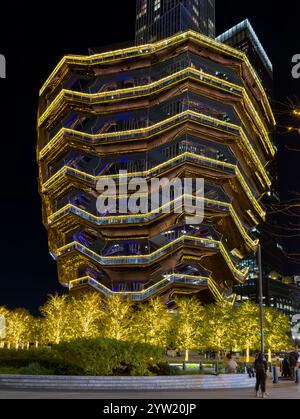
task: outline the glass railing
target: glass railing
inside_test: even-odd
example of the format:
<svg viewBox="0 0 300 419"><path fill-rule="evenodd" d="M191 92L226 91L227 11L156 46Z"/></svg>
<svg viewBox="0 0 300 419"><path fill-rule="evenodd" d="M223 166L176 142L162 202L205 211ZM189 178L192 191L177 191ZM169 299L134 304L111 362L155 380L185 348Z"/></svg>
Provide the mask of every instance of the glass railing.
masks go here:
<svg viewBox="0 0 300 419"><path fill-rule="evenodd" d="M132 173L128 173L128 179L137 177L150 178L156 177L167 170L185 162L196 163L214 169L224 171L228 173L235 174L235 166L233 163L229 163L210 157L210 154L205 152L199 155L188 152L183 152L183 153L154 167L146 171L139 171ZM66 164L62 161L60 165L57 169L56 173L51 173L51 177L44 185L46 188L53 180L60 171L60 175L71 175L82 180L95 184L100 178L100 176L95 176L91 173L83 172L83 171ZM119 174L112 175L104 174L103 177L118 180L119 178ZM111 163L106 163L108 170Z"/></svg>
<svg viewBox="0 0 300 419"><path fill-rule="evenodd" d="M132 225L136 224L147 223L163 216L167 216L168 214L163 212L164 207L160 208L158 213L155 213L131 215L115 216L108 214L107 216L101 217L94 215L86 210L81 209L71 204L68 204L48 218L49 225L61 222L68 215L73 214L95 225L99 226L122 225ZM223 212L230 213L237 228L250 247L254 249L258 243L248 234L249 226L242 220L241 220L230 203L226 204L215 200L211 200L204 198L204 211L211 208L218 211ZM182 202L183 196L170 203L170 213L181 210L182 210Z"/></svg>
<svg viewBox="0 0 300 419"><path fill-rule="evenodd" d="M155 44L146 45L139 47L130 48L122 50L112 51L106 53L89 56L67 56L62 60L46 82L40 91L41 95L51 81L54 75L63 64L90 65L94 65L109 61L109 62L126 58L137 57L141 55L154 53L157 50L163 49L170 45L178 43L189 38L198 39L200 36L200 42L204 40L202 35L197 34L194 32L189 32L178 35ZM229 54L241 58L244 54L220 43L215 43L218 49L221 49L225 51L229 51Z"/></svg>
<svg viewBox="0 0 300 419"><path fill-rule="evenodd" d="M123 75L127 82L132 82L136 87L150 83L168 76L189 67L204 72L213 76L217 76L221 80L225 80L238 85L242 84L238 72L220 64L215 63L195 54L188 52L179 54L175 57L163 61L153 66L137 70L127 70ZM119 90L126 87L126 82L121 87L118 77L118 71L117 73L95 77L90 80L81 79L79 83L78 77L74 77L70 82L65 81L62 88L67 88L70 90L85 93L96 93L100 91ZM48 98L49 102L53 100L57 94L57 89Z"/></svg>
<svg viewBox="0 0 300 419"><path fill-rule="evenodd" d="M116 295L120 295L129 297L135 301L141 301L145 300L150 297L159 293L169 286L174 285L184 285L198 287L208 287L208 278L196 277L191 277L183 275L175 274L167 277L163 280L152 286L146 289L139 291L114 291L108 288L102 284L98 281L90 277L83 278L73 281L69 284L69 288L72 289L80 286L89 285L109 297L112 297Z"/></svg>
<svg viewBox="0 0 300 419"><path fill-rule="evenodd" d="M230 304L233 304L235 300L235 295L230 290L226 291L220 288L212 278L178 274L173 274L167 276L162 280L147 288L139 291L116 291L112 290L112 283L110 288L106 286L94 278L88 277L81 278L70 282L69 285L69 289L71 290L78 287L88 285L100 292L108 297L113 297L117 295L121 295L124 297L128 297L134 301L143 301L155 295L157 295L172 286L181 285L205 288L208 288L217 301L226 302Z"/></svg>
<svg viewBox="0 0 300 419"><path fill-rule="evenodd" d="M85 103L89 105L95 104L101 102L116 100L120 100L132 97L144 96L147 94L152 94L158 89L160 90L189 77L202 82L244 97L244 99L249 105L255 119L258 121L262 128L267 141L271 149L273 148L263 122L258 115L244 90L244 88L223 80L219 78L189 67L186 68L163 79L155 82L148 85L144 85L131 88L120 89L118 90L95 94L84 93L67 90L62 90L53 102L48 107L44 113L40 117L39 123L42 125L51 113L55 112L56 117L59 116L58 110L64 109L64 104L67 102L79 102L80 104Z"/></svg>
<svg viewBox="0 0 300 419"><path fill-rule="evenodd" d="M183 153L183 154L153 168L145 172L128 173L128 179L135 177L157 177L164 171L186 161L193 163L200 164L203 166L237 175L239 181L246 194L251 201L251 202L255 202L258 196L258 192L253 187L248 178L244 175L239 163L237 166L232 164L212 159L209 157L197 155L190 153ZM95 186L100 177L95 177L78 170L71 167L64 167L49 179L43 186L43 190L45 191L51 188L55 187L56 182L61 179L62 176L72 176L84 182ZM117 175L112 175L108 176L103 176L118 180L119 176ZM260 211L264 211L263 205L259 203L258 210Z"/></svg>
<svg viewBox="0 0 300 419"><path fill-rule="evenodd" d="M67 137L83 142L93 144L101 144L101 142L110 141L126 140L144 138L153 136L158 133L172 127L176 124L185 123L183 122L191 121L211 127L224 132L238 136L240 135L240 127L235 125L223 122L220 120L202 114L198 114L192 111L185 111L151 126L144 128L134 130L97 134L88 134L83 132L65 128L62 128L55 137L51 138L47 145L41 150L40 155L41 159L61 141Z"/></svg>
<svg viewBox="0 0 300 419"><path fill-rule="evenodd" d="M137 140L140 137L145 138L145 136L151 136L170 127L174 127L174 123L179 124L188 121L194 121L197 123L203 124L228 133L238 135L246 140L246 146L249 151L249 143L247 138L242 129L234 125L222 122L213 118L190 111L186 111L158 124L157 124L145 129L108 134L102 134L97 136L84 134L77 131L63 129L40 153L40 159L43 159L47 155L49 151L57 148L62 140L66 141L66 137L69 137L73 139L77 138L80 141L86 141L94 145L96 141L120 140L125 138L128 139L133 139ZM256 162L262 173L262 174L266 181L270 182L266 172L259 159L255 153L252 153L254 161ZM250 196L252 191L248 179L242 177L242 181L250 190ZM265 212L260 207L259 211ZM230 166L230 163L225 165Z"/></svg>
<svg viewBox="0 0 300 419"><path fill-rule="evenodd" d="M212 278L209 278L208 285L209 288L211 292L218 301L225 302L231 305L233 305L235 301L236 295L232 293L231 289L225 290L226 289L220 287Z"/></svg>
<svg viewBox="0 0 300 419"><path fill-rule="evenodd" d="M80 142L85 142L95 145L103 142L120 141L125 139L128 140L132 139L137 140L140 138L151 137L174 126L185 122L192 121L215 129L226 133L235 135L240 138L242 134L247 139L246 146L249 150L248 140L241 128L235 125L223 122L212 117L196 113L192 111L185 111L170 118L147 128L139 129L131 131L123 131L116 133L108 133L96 135L81 133L83 132L66 129L62 129L40 152L40 159L45 158L48 153L55 150L63 140L65 142L67 138L71 138ZM266 173L257 155L254 153L253 159L257 162L264 175Z"/></svg>
<svg viewBox="0 0 300 419"><path fill-rule="evenodd" d="M182 236L161 248L150 254L134 256L117 256L111 257L101 256L98 254L77 242L70 243L57 251L57 257L61 256L73 251L78 251L100 264L104 266L115 266L138 265L148 265L158 260L165 255L171 254L183 246L193 246L207 249L208 250L220 251L232 273L239 282L244 281L248 274L248 270L240 271L237 269L233 261L233 256L226 250L225 245L221 242L216 241L212 239L208 239L185 236Z"/></svg>
<svg viewBox="0 0 300 419"><path fill-rule="evenodd" d="M238 95L243 95L243 88L232 84L221 79L191 68L187 68L158 81L157 81L146 86L145 85L136 87L101 93L92 94L86 93L82 93L69 90L62 90L53 102L48 107L46 111L41 116L39 120L39 124L42 125L52 113L56 113L56 118L60 116L58 112L65 108L64 107L65 102L70 102L74 103L79 102L82 107L83 102L89 105L98 104L98 103L115 101L154 94L158 89L160 90L168 87L187 78L192 78L196 80L235 94Z"/></svg>
<svg viewBox="0 0 300 419"><path fill-rule="evenodd" d="M60 83L65 77L65 73L62 72L62 68L73 64L76 66L91 66L103 63L107 63L127 58L136 57L136 58L142 55L149 55L157 51L163 50L173 45L179 44L188 39L192 39L200 44L219 52L220 51L231 57L234 57L246 63L247 69L251 76L256 82L264 98L267 109L268 115L273 123L276 124L272 110L266 94L260 80L245 53L227 46L193 31L188 31L156 43L111 52L93 56L67 56L62 59L48 78L44 84L40 91L40 95L43 95L50 85L55 86ZM53 83L53 78L55 77L55 83ZM249 81L247 86L250 86Z"/></svg>
<svg viewBox="0 0 300 419"><path fill-rule="evenodd" d="M50 179L64 167L68 167L72 169L78 170L92 176L113 176L118 177L119 171L126 171L134 177L138 174L139 177L153 177L165 170L187 160L198 163L199 158L203 160L203 164L209 164L210 167L215 168L222 169L226 167L233 169L237 162L237 159L233 157L228 149L223 148L211 150L209 144L202 147L192 145L189 147L179 147L167 156L162 148L156 148L147 154L139 154L136 156L128 158L128 162L122 163L122 157L118 156L115 160L92 156L86 155L91 159L88 163L84 161L85 155L80 153L69 158L62 158L57 162L49 167L51 168L46 175L46 181Z"/></svg>
<svg viewBox="0 0 300 419"><path fill-rule="evenodd" d="M184 195L164 206L159 208L158 212L154 212L146 214L118 215L113 215L109 214L101 217L92 214L71 204L68 204L48 218L50 224L55 223L68 214L74 214L98 226L109 225L131 224L142 223L146 223L162 216L163 215L167 216L169 213L173 213L177 210L181 210L183 212L182 206ZM206 199L197 198L198 202L204 200L204 205L206 209L212 208L222 212L230 212L230 204L220 202ZM163 212L170 209L169 212Z"/></svg>

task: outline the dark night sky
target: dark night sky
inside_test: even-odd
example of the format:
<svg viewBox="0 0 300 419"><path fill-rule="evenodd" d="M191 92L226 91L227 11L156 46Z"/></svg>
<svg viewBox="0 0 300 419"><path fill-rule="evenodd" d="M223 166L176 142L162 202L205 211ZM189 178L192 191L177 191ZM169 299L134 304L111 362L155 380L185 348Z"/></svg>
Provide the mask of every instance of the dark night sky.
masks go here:
<svg viewBox="0 0 300 419"><path fill-rule="evenodd" d="M63 290L57 282L56 265L49 255L47 245L47 234L41 222L41 204L37 189L37 171L35 150L36 136L36 119L38 92L43 82L63 55L69 53L86 53L88 48L121 42L133 39L134 35L135 0L108 2L101 1L89 2L83 6L77 3L43 2L40 9L29 10L28 5L14 6L14 10L5 10L1 4L0 52L7 57L7 80L0 79L1 157L0 169L1 177L0 208L1 218L0 259L1 263L0 276L0 305L11 307L24 306L34 311L45 301L47 294ZM300 98L300 80L293 80L291 76L291 59L294 54L300 54L300 8L299 1L293 0L286 2L287 7L280 7L276 2L269 0L253 0L246 2L234 0L217 0L217 30L219 34L248 16L275 67L275 77L276 99L280 100L288 96L296 95ZM299 170L300 162L300 154L287 152L282 143L280 157L281 181L283 192L286 198L289 190L300 190ZM289 144L295 144L295 140L289 139Z"/></svg>

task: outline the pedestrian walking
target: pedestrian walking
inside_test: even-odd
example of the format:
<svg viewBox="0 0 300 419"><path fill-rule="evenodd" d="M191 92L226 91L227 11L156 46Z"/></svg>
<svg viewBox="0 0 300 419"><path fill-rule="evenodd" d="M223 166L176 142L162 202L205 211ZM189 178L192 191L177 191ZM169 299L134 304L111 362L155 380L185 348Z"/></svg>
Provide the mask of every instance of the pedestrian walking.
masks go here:
<svg viewBox="0 0 300 419"><path fill-rule="evenodd" d="M291 374L290 375L292 380L295 380L296 369L297 365L297 359L295 354L293 353L291 353L289 358L290 368Z"/></svg>
<svg viewBox="0 0 300 419"><path fill-rule="evenodd" d="M288 356L286 355L283 360L282 363L282 377L285 378L289 378L291 377L291 373L290 362Z"/></svg>
<svg viewBox="0 0 300 419"><path fill-rule="evenodd" d="M263 398L267 397L266 396L266 383L268 366L263 354L259 353L254 363L254 369L256 373L256 384L255 389L256 397L258 397L259 393L259 389L261 389L262 397Z"/></svg>

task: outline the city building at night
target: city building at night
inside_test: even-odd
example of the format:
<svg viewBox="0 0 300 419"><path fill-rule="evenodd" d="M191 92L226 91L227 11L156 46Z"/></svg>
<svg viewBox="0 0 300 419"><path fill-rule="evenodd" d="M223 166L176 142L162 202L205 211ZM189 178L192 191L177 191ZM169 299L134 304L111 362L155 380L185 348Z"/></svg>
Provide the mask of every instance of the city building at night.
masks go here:
<svg viewBox="0 0 300 419"><path fill-rule="evenodd" d="M282 277L275 271L263 276L263 305L275 308L286 315L291 319L295 315L300 313L300 287L297 283L294 277ZM236 287L237 297L237 302L238 304L249 300L259 304L259 291L258 280L259 272L256 264L253 265L248 281Z"/></svg>
<svg viewBox="0 0 300 419"><path fill-rule="evenodd" d="M253 230L253 235L260 241L262 248L262 264L263 286L264 304L268 306L275 307L279 310L290 316L300 311L299 300L300 289L293 280L287 282L285 274L285 259L282 240L277 233L281 230L277 227L281 224L281 214L273 211L267 212L266 217L266 222L262 223ZM216 38L220 42L227 44L244 52L255 69L264 87L269 98L273 97L273 66L267 54L257 36L250 22L246 19ZM257 303L259 302L259 282L257 254L252 254L242 262L243 266L249 269L249 278L246 283L235 285L234 290L238 296L238 301L243 301L249 299ZM276 208L280 203L280 192L278 174L278 163L276 158L269 164L268 169L272 182L270 191L263 196L261 201L267 209ZM274 136L274 147L277 148L276 134Z"/></svg>
<svg viewBox="0 0 300 419"><path fill-rule="evenodd" d="M211 37L215 39L215 0L137 0L136 21L136 44L139 45L158 41L169 37L175 34L189 30L195 31Z"/></svg>
<svg viewBox="0 0 300 419"><path fill-rule="evenodd" d="M40 190L43 201L43 219L48 232L50 252L57 262L60 282L74 292L95 289L106 298L121 294L139 302L160 295L167 303L175 293L196 295L204 302L219 300L233 302L232 289L235 284L243 284L247 279L249 269L243 265L244 257L257 251L258 241L251 232L266 218L266 210L260 198L271 189L271 179L267 169L276 152L270 134L274 131L275 121L265 88L245 53L195 31L189 30L158 41L124 49L87 56L67 56L62 59L41 89L38 122L38 152ZM205 210L203 223L198 225L189 223L186 212L164 214L151 212L151 207L146 214L126 214L118 210L100 213L97 209L97 182L103 178L114 180L120 189L126 177L119 171L127 172L126 181L142 176L150 184L151 179L201 178L205 180L204 206ZM174 210L177 202L175 196L169 201Z"/></svg>
<svg viewBox="0 0 300 419"><path fill-rule="evenodd" d="M217 36L216 40L226 44L242 51L245 53L256 71L269 97L273 96L273 65L264 48L252 26L249 20L247 19L239 23L222 34Z"/></svg>

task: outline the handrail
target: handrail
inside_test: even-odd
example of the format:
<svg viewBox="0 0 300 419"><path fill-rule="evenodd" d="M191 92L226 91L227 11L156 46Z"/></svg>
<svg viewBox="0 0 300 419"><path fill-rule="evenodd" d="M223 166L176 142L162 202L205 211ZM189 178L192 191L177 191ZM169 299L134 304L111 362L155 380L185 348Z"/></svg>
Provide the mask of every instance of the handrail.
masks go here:
<svg viewBox="0 0 300 419"><path fill-rule="evenodd" d="M76 287L88 284L104 294L108 297L111 297L119 295L130 298L134 301L142 301L159 292L171 284L182 283L195 286L208 287L217 300L231 304L234 304L235 294L227 295L221 293L215 281L210 277L203 277L181 274L171 274L173 275L168 275L162 280L148 288L138 291L114 291L99 282L95 279L88 276L70 281L68 285L70 290Z"/></svg>
<svg viewBox="0 0 300 419"><path fill-rule="evenodd" d="M92 250L81 244L75 241L64 246L58 249L56 253L56 257L61 256L71 251L77 250L102 265L118 266L119 265L148 265L177 248L181 247L185 244L189 244L195 246L199 245L211 249L219 250L224 258L229 268L238 282L243 282L246 278L250 268L245 268L241 271L237 269L222 242L211 239L193 237L189 236L182 236L167 244L161 248L151 253L144 255L122 256L101 256Z"/></svg>
<svg viewBox="0 0 300 419"><path fill-rule="evenodd" d="M159 292L171 284L182 283L189 285L208 287L208 278L206 277L191 276L187 275L173 274L174 275L169 275L165 278L152 286L146 289L139 291L114 291L108 288L95 279L88 276L83 278L80 278L76 280L70 281L69 286L70 290L74 288L82 285L89 284L109 297L112 297L116 295L120 295L128 297L135 301L142 301Z"/></svg>
<svg viewBox="0 0 300 419"><path fill-rule="evenodd" d="M154 211L144 214L138 214L114 216L107 216L103 217L94 215L72 204L68 204L47 218L50 226L57 222L62 218L69 214L74 214L98 226L104 226L122 224L148 223L150 221L160 217L163 213L164 207L170 206L176 209L177 201L180 206L182 200L185 195L184 195L159 208L158 213ZM254 250L257 248L258 240L253 240L249 235L231 203L225 203L220 201L204 198L204 203L208 206L216 205L219 210L224 211L224 209L228 210L242 236L250 247ZM201 198L197 198L197 200L201 200Z"/></svg>
<svg viewBox="0 0 300 419"><path fill-rule="evenodd" d="M158 42L126 49L88 56L80 56L76 55L63 57L46 81L39 92L41 96L55 77L57 83L60 82L56 74L67 64L94 65L98 63L107 63L126 58L138 57L141 55L150 55L166 48L172 45L177 44L189 38L195 41L211 47L216 50L234 57L244 62L247 66L251 74L258 86L260 91L264 98L273 124L276 125L276 121L268 99L266 93L258 76L245 53L239 50L233 48L194 31L187 31Z"/></svg>
<svg viewBox="0 0 300 419"><path fill-rule="evenodd" d="M178 114L168 119L155 124L146 128L139 129L114 133L96 134L96 135L84 133L78 131L62 128L56 136L40 151L39 158L43 159L45 156L65 135L76 136L88 142L93 143L102 139L108 140L109 139L133 138L136 140L139 135L148 137L157 133L166 130L169 126L174 127L175 123L179 124L186 120L191 120L194 122L211 127L217 130L233 134L242 138L243 142L248 150L249 154L259 169L268 187L271 185L270 179L263 165L244 132L243 128L236 125L219 120L215 118L188 110Z"/></svg>
<svg viewBox="0 0 300 419"><path fill-rule="evenodd" d="M198 70L191 67L186 68L170 75L160 80L144 85L112 91L108 91L99 93L83 93L65 89L61 90L55 99L49 104L47 108L40 117L38 121L40 127L50 115L54 112L55 108L59 108L63 106L65 99L75 101L81 101L86 102L91 105L95 105L107 101L111 102L113 101L124 100L131 96L136 97L140 97L152 94L157 93L167 87L169 87L181 80L189 78L195 79L210 86L212 82L214 86L231 93L240 95L250 107L254 117L261 129L261 137L264 147L267 145L272 156L275 156L275 150L263 121L258 114L249 97L245 88ZM163 86L159 90L158 86Z"/></svg>
<svg viewBox="0 0 300 419"><path fill-rule="evenodd" d="M185 151L176 156L147 170L128 173L126 178L134 178L138 177L145 178L152 178L160 174L164 173L164 171L181 163L187 161L200 163L198 162L201 161L206 162L220 170L224 170L227 169L235 174L235 169L236 165L209 157L203 155L199 155ZM67 174L77 176L94 184L96 184L101 178L118 180L124 176L118 174L104 175L93 175L71 166L64 164L56 173L52 174L50 178L41 186L45 191L58 180L61 175Z"/></svg>
<svg viewBox="0 0 300 419"><path fill-rule="evenodd" d="M220 162L217 160L203 156L199 156L188 152L186 152L181 155L199 162L208 162L217 165L222 166L222 169L234 170L234 172L242 186L246 194L252 203L259 215L264 219L266 215L266 213L254 194L247 178L245 178L238 166L225 162ZM108 176L94 176L68 166L65 166L61 169L42 185L43 192L45 192L51 187L64 175L69 175L80 178L85 181L89 182L96 185L99 179L104 178L115 178L119 177L114 175ZM160 168L164 168L173 161L179 160L182 156L178 156L170 160L144 172L129 173L127 178L134 177L149 177L154 175Z"/></svg>

